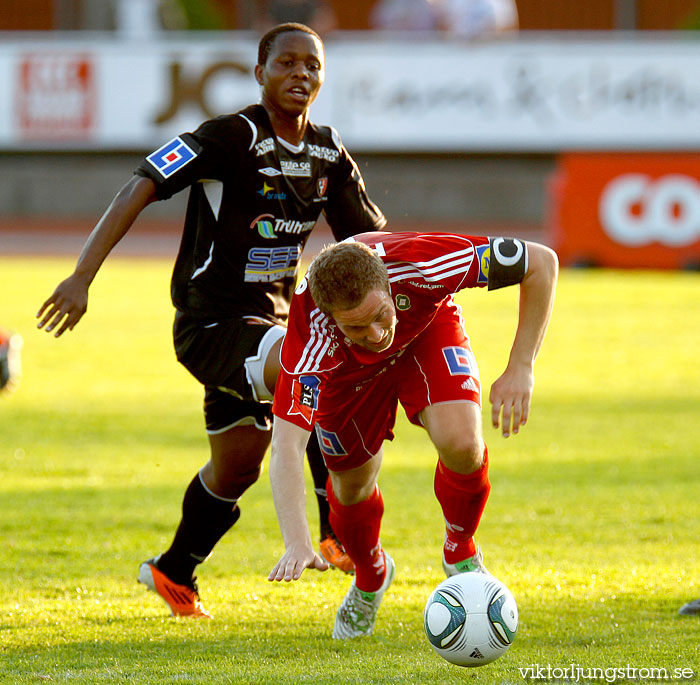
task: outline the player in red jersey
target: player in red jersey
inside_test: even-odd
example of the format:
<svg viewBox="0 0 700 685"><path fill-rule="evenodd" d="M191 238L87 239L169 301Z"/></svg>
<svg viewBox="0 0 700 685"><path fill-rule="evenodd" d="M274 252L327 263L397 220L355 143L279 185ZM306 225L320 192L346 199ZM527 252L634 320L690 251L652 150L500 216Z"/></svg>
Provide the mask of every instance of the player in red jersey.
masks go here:
<svg viewBox="0 0 700 685"><path fill-rule="evenodd" d="M384 439L391 439L399 401L411 422L426 429L439 454L434 487L447 524L442 563L447 576L466 571L485 571L474 537L489 494L488 455L481 430L481 388L477 366L453 294L464 288L487 286L492 289L520 283L519 323L506 369L491 387L492 422L507 437L527 423L534 381L533 367L551 315L558 267L556 255L543 245L505 238L487 238L443 234L367 233L327 248L314 260L293 298L273 407L274 417L270 471L273 494L286 551L269 575L269 580L297 580L307 566L323 570L328 567L314 552L305 515L302 453L314 427L329 470L328 493L332 526L356 566L356 576L336 616L333 638L344 639L371 634L382 597L393 577L395 565L378 540L384 505L377 484Z"/></svg>

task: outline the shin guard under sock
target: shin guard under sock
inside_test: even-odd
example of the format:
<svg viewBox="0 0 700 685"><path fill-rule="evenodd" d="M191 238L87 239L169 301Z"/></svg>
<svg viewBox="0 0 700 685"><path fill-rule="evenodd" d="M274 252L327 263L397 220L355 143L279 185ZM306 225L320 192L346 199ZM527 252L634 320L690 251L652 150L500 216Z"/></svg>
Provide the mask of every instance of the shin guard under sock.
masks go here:
<svg viewBox="0 0 700 685"><path fill-rule="evenodd" d="M233 526L240 516L237 500L227 500L216 496L205 488L198 473L191 482L184 496L182 507L182 517L170 548L159 557L158 568L175 583L186 584L191 581L196 566L207 558L223 535Z"/></svg>
<svg viewBox="0 0 700 685"><path fill-rule="evenodd" d="M355 564L356 587L366 592L372 592L379 589L384 579L385 570L384 557L379 540L379 535L384 508L382 496L377 485L368 500L347 506L341 504L335 496L329 479L327 486L328 499L330 506L330 522L338 538Z"/></svg>
<svg viewBox="0 0 700 685"><path fill-rule="evenodd" d="M472 556L476 553L476 546L473 537L477 529L488 499L490 488L488 476L488 452L485 446L483 464L478 470L470 474L460 474L452 471L439 461L436 469L434 485L435 494L441 506L445 520L447 533L444 549L445 559L448 563L456 563Z"/></svg>

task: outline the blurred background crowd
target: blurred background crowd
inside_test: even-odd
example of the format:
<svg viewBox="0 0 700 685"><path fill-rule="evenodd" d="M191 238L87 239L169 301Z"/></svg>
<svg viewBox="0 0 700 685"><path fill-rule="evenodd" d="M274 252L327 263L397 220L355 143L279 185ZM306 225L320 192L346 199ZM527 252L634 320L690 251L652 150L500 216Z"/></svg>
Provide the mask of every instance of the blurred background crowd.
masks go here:
<svg viewBox="0 0 700 685"><path fill-rule="evenodd" d="M392 31L431 31L467 37L491 35L519 28L524 31L654 31L690 30L700 28L700 8L696 0L590 0L584 2L564 2L557 0L356 0L348 3L344 0L4 0L0 15L0 30L114 30L139 33L167 30L260 30L283 21L297 21L308 24L326 37L333 31L387 30Z"/></svg>

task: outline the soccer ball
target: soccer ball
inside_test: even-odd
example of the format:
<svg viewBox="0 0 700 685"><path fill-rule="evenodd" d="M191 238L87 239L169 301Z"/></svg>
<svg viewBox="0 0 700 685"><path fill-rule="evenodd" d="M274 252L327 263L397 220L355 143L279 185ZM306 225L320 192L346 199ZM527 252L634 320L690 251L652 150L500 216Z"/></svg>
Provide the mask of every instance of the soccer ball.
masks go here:
<svg viewBox="0 0 700 685"><path fill-rule="evenodd" d="M441 657L454 664L462 666L479 666L492 662L506 652L514 640L518 625L518 610L514 597L503 583L491 575L475 572L466 572L447 578L438 585L429 597L424 610L424 626L427 637L432 647Z"/></svg>

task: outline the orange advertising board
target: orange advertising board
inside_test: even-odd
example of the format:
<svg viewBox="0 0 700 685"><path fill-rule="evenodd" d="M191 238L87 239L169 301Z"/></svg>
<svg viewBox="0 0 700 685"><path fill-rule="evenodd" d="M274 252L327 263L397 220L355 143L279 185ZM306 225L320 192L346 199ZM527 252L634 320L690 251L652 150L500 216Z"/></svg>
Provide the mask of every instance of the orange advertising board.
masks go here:
<svg viewBox="0 0 700 685"><path fill-rule="evenodd" d="M700 154L665 153L568 153L560 156L550 189L550 240L563 265L588 264L605 267L658 268L667 269L700 267Z"/></svg>

